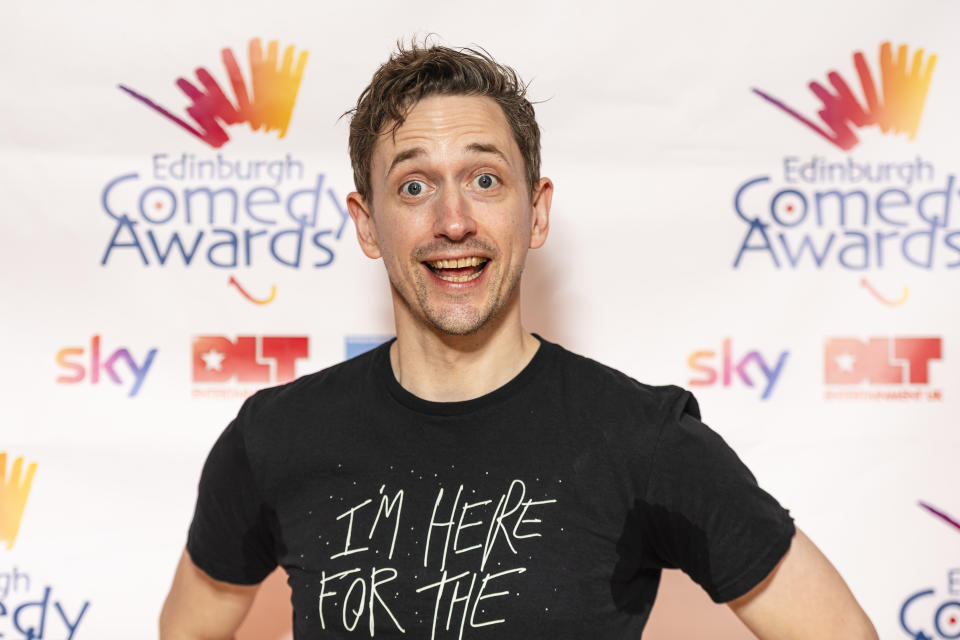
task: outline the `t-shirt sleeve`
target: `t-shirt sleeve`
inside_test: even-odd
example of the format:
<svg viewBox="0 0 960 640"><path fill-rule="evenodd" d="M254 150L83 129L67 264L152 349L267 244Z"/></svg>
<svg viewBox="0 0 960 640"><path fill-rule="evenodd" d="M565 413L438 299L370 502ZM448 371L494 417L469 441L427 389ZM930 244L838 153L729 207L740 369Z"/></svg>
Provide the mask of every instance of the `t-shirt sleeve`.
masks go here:
<svg viewBox="0 0 960 640"><path fill-rule="evenodd" d="M754 476L722 438L700 421L699 408L691 393L684 391L662 425L644 500L639 508L644 530L644 553L652 555L656 565L666 568L680 568L705 589L715 603L727 602L745 594L771 572L789 549L795 528L788 511L758 485Z"/></svg>
<svg viewBox="0 0 960 640"><path fill-rule="evenodd" d="M277 566L271 512L263 503L254 480L242 433L242 425L249 406L249 400L237 417L221 434L209 454L202 471L195 512L188 534L187 550L194 564L214 579L235 584L257 584Z"/></svg>

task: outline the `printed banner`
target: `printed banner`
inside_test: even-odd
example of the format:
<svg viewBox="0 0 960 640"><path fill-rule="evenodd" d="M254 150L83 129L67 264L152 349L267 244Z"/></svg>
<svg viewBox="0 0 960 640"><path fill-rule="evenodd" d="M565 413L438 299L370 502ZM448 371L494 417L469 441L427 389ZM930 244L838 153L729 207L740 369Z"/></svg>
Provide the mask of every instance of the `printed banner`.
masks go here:
<svg viewBox="0 0 960 640"><path fill-rule="evenodd" d="M960 506L956 480L960 403L960 158L960 43L945 26L958 23L960 5L934 1L863 8L819 1L799 12L775 4L648 6L491 3L463 8L422 0L401 4L235 3L227 7L176 1L148 8L112 0L94 6L6 3L0 10L0 38L10 63L0 68L4 208L2 242L5 410L0 447L0 638L33 640L151 638L192 518L201 464L247 396L370 350L394 335L389 288L382 266L360 252L344 198L355 188L347 149L348 111L398 40L428 35L451 46L481 46L527 79L543 134L543 171L556 185L548 243L530 254L522 287L526 328L648 384L680 384L695 393L705 418L836 565L884 639L943 640L960 637ZM669 571L644 638L752 638L737 620L684 577ZM327 597L360 579L383 634L404 624L377 595L397 575L351 575L346 569L314 589L326 627L361 638L376 635L364 615ZM289 588L281 571L269 578L239 637L276 640L290 638ZM429 611L438 638L496 638L498 617L493 598L489 610L463 624L446 601ZM474 550L477 571L457 584L473 598L490 598L523 564L490 568L483 539ZM367 505L345 505L337 527L379 515L384 532L399 521L400 501L388 486ZM441 491L405 498L450 508L459 484L451 478ZM532 535L550 499L537 496L520 531ZM345 556L373 543L341 529L336 543ZM424 540L437 533L428 522L403 522ZM378 537L380 554L409 552ZM496 504L522 490L507 481Z"/></svg>

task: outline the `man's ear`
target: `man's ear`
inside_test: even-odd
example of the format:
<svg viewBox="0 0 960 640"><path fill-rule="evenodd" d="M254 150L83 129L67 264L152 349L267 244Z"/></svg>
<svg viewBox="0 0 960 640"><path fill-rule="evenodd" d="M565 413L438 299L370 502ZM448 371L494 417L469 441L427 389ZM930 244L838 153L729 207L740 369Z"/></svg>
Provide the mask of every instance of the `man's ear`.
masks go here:
<svg viewBox="0 0 960 640"><path fill-rule="evenodd" d="M530 248L536 249L542 246L546 240L549 229L549 215L552 201L553 189L553 183L549 178L543 177L538 180L533 190L531 232Z"/></svg>
<svg viewBox="0 0 960 640"><path fill-rule="evenodd" d="M372 212L364 197L359 192L351 192L346 199L348 211L354 222L359 244L364 254L373 259L381 258L381 253L377 240L375 223L372 217Z"/></svg>

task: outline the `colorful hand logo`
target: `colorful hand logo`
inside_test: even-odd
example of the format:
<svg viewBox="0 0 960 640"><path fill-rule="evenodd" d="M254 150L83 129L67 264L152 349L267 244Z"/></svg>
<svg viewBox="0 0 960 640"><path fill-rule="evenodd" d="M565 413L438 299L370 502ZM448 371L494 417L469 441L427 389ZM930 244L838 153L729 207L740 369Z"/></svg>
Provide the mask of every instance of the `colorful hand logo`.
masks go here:
<svg viewBox="0 0 960 640"><path fill-rule="evenodd" d="M308 54L305 50L300 52L294 65L294 46L287 46L278 69L278 41L269 41L265 59L259 38L253 38L249 44L252 95L248 91L234 53L228 48L222 49L222 57L236 100L236 106L231 102L213 76L202 66L196 72L202 90L184 78L178 78L176 85L193 101L186 111L198 126L194 126L142 94L122 84L119 88L164 116L214 148L219 148L230 139L223 126L246 122L256 131L263 127L265 132L278 129L280 138L284 137L289 125Z"/></svg>
<svg viewBox="0 0 960 640"><path fill-rule="evenodd" d="M908 132L911 140L915 137L923 110L937 56L929 55L924 68L924 50L919 48L915 53L909 71L907 67L907 45L900 46L894 59L890 42L884 42L880 49L880 59L882 98L878 97L876 84L862 52L855 53L854 61L867 107L860 104L847 83L839 73L833 71L828 74L829 81L835 91L835 95L817 81L810 81L809 87L824 106L818 113L829 132L781 101L758 89L752 89L756 94L787 113L841 149L850 150L860 142L850 125L859 128L877 123L885 134L892 129L894 133Z"/></svg>
<svg viewBox="0 0 960 640"><path fill-rule="evenodd" d="M19 457L14 462L8 478L7 473L7 453L0 453L0 542L6 542L6 548L11 550L16 539L33 478L37 467L37 463L30 463L25 478L21 479L23 458Z"/></svg>

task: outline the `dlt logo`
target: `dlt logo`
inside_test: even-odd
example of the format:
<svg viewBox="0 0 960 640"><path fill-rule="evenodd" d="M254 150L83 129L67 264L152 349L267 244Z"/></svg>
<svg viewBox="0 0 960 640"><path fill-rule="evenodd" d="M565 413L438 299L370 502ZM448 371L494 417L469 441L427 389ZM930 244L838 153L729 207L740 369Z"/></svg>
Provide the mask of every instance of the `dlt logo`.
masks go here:
<svg viewBox="0 0 960 640"><path fill-rule="evenodd" d="M858 384L864 382L871 384L929 384L929 364L931 360L941 360L942 340L938 337L905 337L891 338L874 337L865 342L855 338L832 338L827 340L825 348L825 383L830 384Z"/></svg>
<svg viewBox="0 0 960 640"><path fill-rule="evenodd" d="M87 353L83 347L70 347L62 349L56 354L56 362L64 369L72 370L72 374L57 376L56 381L62 384L73 384L81 382L89 376L90 384L99 384L101 369L114 384L123 384L117 368L122 360L133 375L133 383L129 392L130 397L136 396L152 363L157 352L156 347L149 350L142 364L138 364L129 350L122 347L112 352L105 360L101 360L101 337L95 334L91 339L88 370L80 360L71 361L71 357L83 357Z"/></svg>
<svg viewBox="0 0 960 640"><path fill-rule="evenodd" d="M295 361L308 357L308 337L268 336L264 337L240 336L234 341L222 336L199 336L193 340L193 382L198 383L224 383L235 378L238 382L251 383L286 383L296 378Z"/></svg>
<svg viewBox="0 0 960 640"><path fill-rule="evenodd" d="M759 351L754 350L735 360L733 353L732 339L726 337L722 344L722 352L719 370L710 364L717 355L714 350L702 350L691 353L687 360L689 368L704 374L703 378L691 378L687 383L692 386L711 386L717 383L719 377L724 387L732 386L737 378L748 387L754 387L754 382L748 369L752 369L754 375L760 373L764 379L764 386L761 399L768 399L781 374L789 353L787 350L780 353L775 362L771 365ZM751 367L751 362L756 365Z"/></svg>
<svg viewBox="0 0 960 640"><path fill-rule="evenodd" d="M30 491L33 478L37 468L37 462L30 463L27 468L26 475L22 477L24 458L19 456L14 461L8 477L7 472L7 453L0 451L0 543L6 542L6 550L11 550L15 542Z"/></svg>

